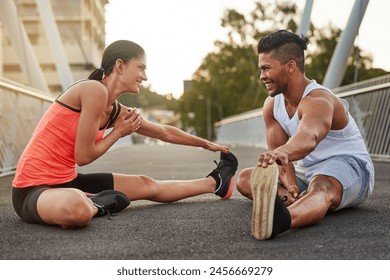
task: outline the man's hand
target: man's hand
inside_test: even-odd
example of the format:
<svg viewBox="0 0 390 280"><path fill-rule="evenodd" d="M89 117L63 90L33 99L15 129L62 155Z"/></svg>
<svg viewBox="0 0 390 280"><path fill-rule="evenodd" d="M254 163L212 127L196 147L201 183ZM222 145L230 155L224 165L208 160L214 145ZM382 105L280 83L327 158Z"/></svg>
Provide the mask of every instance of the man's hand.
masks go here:
<svg viewBox="0 0 390 280"><path fill-rule="evenodd" d="M289 186L286 193L286 197L287 198L283 199L285 205L288 206L292 204L297 201L299 194L299 190L298 186L294 185L290 186Z"/></svg>
<svg viewBox="0 0 390 280"><path fill-rule="evenodd" d="M281 166L281 175L284 175L286 171L286 168L289 162L289 158L288 153L284 150L280 148L277 148L277 149L265 152L261 154L260 155L258 159L258 166L260 166L266 168L267 166L272 164L276 162L277 164Z"/></svg>

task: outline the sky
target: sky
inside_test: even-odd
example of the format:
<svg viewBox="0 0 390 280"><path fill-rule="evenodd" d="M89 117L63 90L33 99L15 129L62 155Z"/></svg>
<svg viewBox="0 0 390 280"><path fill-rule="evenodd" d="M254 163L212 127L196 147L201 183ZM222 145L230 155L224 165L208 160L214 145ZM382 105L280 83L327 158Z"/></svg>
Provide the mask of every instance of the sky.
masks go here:
<svg viewBox="0 0 390 280"><path fill-rule="evenodd" d="M215 40L225 40L226 32L220 25L220 21L226 8L234 9L243 14L249 14L254 8L255 0L144 0L140 1L126 0L110 0L106 7L106 44L121 39L131 40L139 44L144 48L147 55L147 71L148 81L144 84L150 86L152 90L160 94L167 94L172 93L177 99L183 92L183 80L191 80L193 74L200 65L204 57L210 52L215 50L214 44ZM373 57L373 66L390 71L390 38L388 30L390 26L390 0L370 0L361 24L357 41L361 49L370 53ZM311 20L318 29L330 24L342 28L347 24L355 0L314 0L311 16ZM304 12L305 0L294 0L300 11Z"/></svg>

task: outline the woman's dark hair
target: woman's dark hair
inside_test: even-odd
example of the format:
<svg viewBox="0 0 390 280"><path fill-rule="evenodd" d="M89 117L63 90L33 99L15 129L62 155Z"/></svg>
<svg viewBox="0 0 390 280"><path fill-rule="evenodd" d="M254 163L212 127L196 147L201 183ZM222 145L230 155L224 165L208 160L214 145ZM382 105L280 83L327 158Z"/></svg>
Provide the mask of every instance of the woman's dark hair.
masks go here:
<svg viewBox="0 0 390 280"><path fill-rule="evenodd" d="M280 30L270 34L260 40L258 46L258 53L268 53L273 51L272 56L283 64L287 63L290 60L294 60L297 64L301 72L304 72L304 52L307 48L308 42L309 44L308 38L303 35L298 35L294 33L284 30Z"/></svg>
<svg viewBox="0 0 390 280"><path fill-rule="evenodd" d="M126 63L130 60L134 58L140 58L146 54L143 48L137 44L131 41L125 40L119 40L112 43L105 48L102 58L101 66L97 69L96 69L89 75L88 80L102 80L104 75L110 75L117 60L117 59L121 59L122 61Z"/></svg>

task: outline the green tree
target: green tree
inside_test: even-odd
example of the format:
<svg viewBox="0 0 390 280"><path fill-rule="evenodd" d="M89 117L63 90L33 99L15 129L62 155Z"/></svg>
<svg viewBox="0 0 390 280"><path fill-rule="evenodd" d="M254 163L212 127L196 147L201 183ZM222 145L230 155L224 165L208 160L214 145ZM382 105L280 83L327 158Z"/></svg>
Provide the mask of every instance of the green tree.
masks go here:
<svg viewBox="0 0 390 280"><path fill-rule="evenodd" d="M247 19L243 14L231 9L226 10L221 20L221 26L227 30L227 41L215 41L216 51L209 53L204 59L200 66L193 75L193 83L191 89L185 91L180 100L180 106L184 128L193 127L200 137L207 137L207 117L211 119L209 123L214 123L225 117L261 107L267 95L265 89L259 81L257 46L256 41L268 32L260 32L258 27L260 23L265 26L271 26L276 30L280 28L288 28L296 31L297 25L294 20L296 11L295 4L281 2L276 6L272 4L264 4L257 2L254 10Z"/></svg>
<svg viewBox="0 0 390 280"><path fill-rule="evenodd" d="M211 117L211 124L225 117L261 107L267 95L266 89L259 81L257 46L259 39L270 33L280 29L286 29L296 33L298 24L297 5L288 1L277 1L270 3L263 3L257 1L253 10L248 17L234 10L226 10L221 20L221 25L227 32L226 41L215 41L216 50L208 54L193 75L193 83L191 89L185 91L180 100L180 110L184 128L194 128L197 134L202 137L207 137L207 118ZM341 30L330 25L322 29L316 29L312 24L307 35L310 41L309 49L306 54L306 75L310 78L322 82L341 33ZM351 50L351 54L347 64L346 72L342 84L343 85L386 74L387 72L381 69L372 69L372 59L370 55L361 50ZM207 106L211 109L211 113L207 114Z"/></svg>

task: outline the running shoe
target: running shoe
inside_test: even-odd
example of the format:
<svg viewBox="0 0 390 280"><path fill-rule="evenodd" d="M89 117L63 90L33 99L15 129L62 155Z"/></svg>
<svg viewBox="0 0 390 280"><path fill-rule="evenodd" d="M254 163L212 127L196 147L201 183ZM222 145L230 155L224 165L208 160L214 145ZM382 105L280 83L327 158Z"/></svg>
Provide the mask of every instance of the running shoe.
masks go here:
<svg viewBox="0 0 390 280"><path fill-rule="evenodd" d="M213 161L217 164L217 167L208 175L206 177L212 176L216 182L216 188L214 193L222 198L227 199L232 195L234 186L234 175L236 171L238 166L238 162L236 158L233 153L222 153L221 151L220 158L220 162Z"/></svg>
<svg viewBox="0 0 390 280"><path fill-rule="evenodd" d="M90 197L94 205L98 208L98 212L95 216L100 217L106 215L114 215L120 211L128 207L130 203L129 199L126 195L121 192L113 190L105 190L95 195Z"/></svg>
<svg viewBox="0 0 390 280"><path fill-rule="evenodd" d="M252 235L257 239L264 240L272 238L290 228L291 218L288 210L277 193L278 183L278 168L276 162L266 168L256 166L251 175L250 182L253 197L252 220Z"/></svg>

